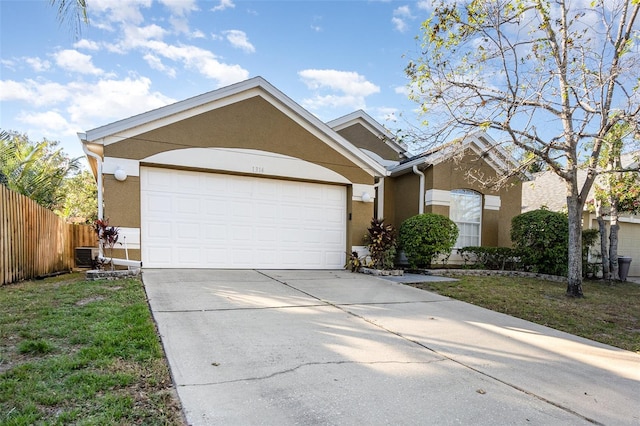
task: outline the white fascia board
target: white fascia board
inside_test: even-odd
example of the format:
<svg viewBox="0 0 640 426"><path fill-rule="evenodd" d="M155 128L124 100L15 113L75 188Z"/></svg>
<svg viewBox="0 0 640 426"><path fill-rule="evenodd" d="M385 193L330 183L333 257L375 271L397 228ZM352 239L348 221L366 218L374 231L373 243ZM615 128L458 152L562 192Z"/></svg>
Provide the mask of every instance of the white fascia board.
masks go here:
<svg viewBox="0 0 640 426"><path fill-rule="evenodd" d="M432 164L429 160L428 162L426 157L419 157L419 158L400 164L389 169L389 176L396 176L404 174L410 172L412 172L413 166L428 165Z"/></svg>
<svg viewBox="0 0 640 426"><path fill-rule="evenodd" d="M388 169L392 168L398 165L401 162L392 160L387 160L383 158L377 154L371 151L364 149L361 148L362 153L363 152L380 164L384 166Z"/></svg>

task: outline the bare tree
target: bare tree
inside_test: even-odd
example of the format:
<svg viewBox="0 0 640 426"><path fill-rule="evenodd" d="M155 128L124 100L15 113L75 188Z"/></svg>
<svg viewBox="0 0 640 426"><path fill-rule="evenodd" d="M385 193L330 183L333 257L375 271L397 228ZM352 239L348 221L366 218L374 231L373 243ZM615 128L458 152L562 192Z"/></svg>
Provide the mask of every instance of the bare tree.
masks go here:
<svg viewBox="0 0 640 426"><path fill-rule="evenodd" d="M448 138L452 132L483 130L496 133L504 148L515 154L529 152L532 159L541 160L563 180L566 188L569 230L568 296L582 296L581 219L587 195L599 171L598 166L605 135L619 122L631 123L639 133L640 94L638 90L640 62L637 19L640 6L640 0L477 0L462 2L440 0L433 8L432 16L422 24L422 52L406 68L410 81L410 97L418 102L429 121L423 136L433 143ZM578 170L582 166L588 175L582 186L578 178Z"/></svg>

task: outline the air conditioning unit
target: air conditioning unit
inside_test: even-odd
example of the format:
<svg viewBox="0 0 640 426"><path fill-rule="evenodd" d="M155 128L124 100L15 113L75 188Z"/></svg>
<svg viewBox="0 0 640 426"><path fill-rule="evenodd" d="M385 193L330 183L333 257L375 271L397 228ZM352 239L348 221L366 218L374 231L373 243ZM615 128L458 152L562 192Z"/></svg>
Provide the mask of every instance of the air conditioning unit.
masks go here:
<svg viewBox="0 0 640 426"><path fill-rule="evenodd" d="M99 248L95 247L75 247L75 261L76 267L81 268L90 268L94 267L94 262L95 258L99 256Z"/></svg>

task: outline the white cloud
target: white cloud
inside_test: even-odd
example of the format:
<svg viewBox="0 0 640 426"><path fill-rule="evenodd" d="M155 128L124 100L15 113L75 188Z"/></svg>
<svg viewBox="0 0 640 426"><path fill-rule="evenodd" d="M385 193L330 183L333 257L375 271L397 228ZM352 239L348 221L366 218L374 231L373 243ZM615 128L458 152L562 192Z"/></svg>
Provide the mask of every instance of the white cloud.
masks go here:
<svg viewBox="0 0 640 426"><path fill-rule="evenodd" d="M144 26L145 27L131 26L126 26L123 30L123 39L117 43L117 46L125 51L131 49L139 47L144 47L149 40L162 40L167 33L165 29L155 24Z"/></svg>
<svg viewBox="0 0 640 426"><path fill-rule="evenodd" d="M94 41L89 40L85 39L82 39L77 42L73 44L73 47L77 49L95 50L99 50L99 44Z"/></svg>
<svg viewBox="0 0 640 426"><path fill-rule="evenodd" d="M397 17L393 17L391 20L396 30L400 32L404 32L406 31L408 27L406 23L403 19Z"/></svg>
<svg viewBox="0 0 640 426"><path fill-rule="evenodd" d="M93 82L71 82L65 85L56 83L27 80L22 82L10 81L0 81L0 101L24 101L29 106L14 114L15 121L24 124L23 131L27 131L31 136L44 137L54 140L66 140L65 151L78 155L82 155L75 136L77 132L86 130L175 102L172 98L151 90L151 79L144 77L130 77L120 80L102 78Z"/></svg>
<svg viewBox="0 0 640 426"><path fill-rule="evenodd" d="M390 107L380 107L375 109L375 118L380 122L393 122L397 121L397 115L399 112L398 108Z"/></svg>
<svg viewBox="0 0 640 426"><path fill-rule="evenodd" d="M190 37L195 39L200 38L206 38L206 35L200 30L195 30L189 34Z"/></svg>
<svg viewBox="0 0 640 426"><path fill-rule="evenodd" d="M169 8L172 13L179 16L183 16L189 12L199 10L195 0L159 0L162 4Z"/></svg>
<svg viewBox="0 0 640 426"><path fill-rule="evenodd" d="M238 65L230 65L219 62L214 54L207 50L191 45L170 45L161 41L156 41L152 40L145 43L145 47L152 50L157 55L183 64L188 68L194 69L206 77L217 80L219 86L223 86L247 79L250 73Z"/></svg>
<svg viewBox="0 0 640 426"><path fill-rule="evenodd" d="M65 118L59 113L55 111L38 112L34 113L22 111L16 118L19 121L38 129L39 133L48 134L52 133L65 134L73 133L73 128Z"/></svg>
<svg viewBox="0 0 640 426"><path fill-rule="evenodd" d="M408 5L404 5L406 6L401 6L395 9L393 13L395 17L396 16L408 18L412 18L411 10L410 9Z"/></svg>
<svg viewBox="0 0 640 426"><path fill-rule="evenodd" d="M139 24L143 22L144 18L140 10L142 8L150 8L152 0L91 0L89 11L91 14L95 13L109 22L118 23L124 23ZM94 24L102 25L102 29L109 26L98 21Z"/></svg>
<svg viewBox="0 0 640 426"><path fill-rule="evenodd" d="M303 104L310 109L315 109L327 106L339 107L364 108L366 104L365 99L368 96L380 92L380 88L376 85L366 80L366 78L355 72L351 72L334 70L327 70L307 69L298 73L307 87L315 91L314 97L303 100ZM321 93L326 91L333 92L338 92L338 94L333 93L327 94Z"/></svg>
<svg viewBox="0 0 640 426"><path fill-rule="evenodd" d="M68 99L70 95L69 91L67 87L58 83L46 82L40 82L30 79L28 79L23 82L19 82L11 80L4 80L0 81L0 101L24 101L36 107L52 105L62 102Z"/></svg>
<svg viewBox="0 0 640 426"><path fill-rule="evenodd" d="M222 11L229 8L235 8L235 4L234 4L233 0L219 0L219 5L215 6L210 10L214 12Z"/></svg>
<svg viewBox="0 0 640 426"><path fill-rule="evenodd" d="M149 53L149 54L144 55L143 59L148 63L151 68L163 72L174 79L176 76L176 70L163 64L160 58L154 55Z"/></svg>
<svg viewBox="0 0 640 426"><path fill-rule="evenodd" d="M396 30L400 32L404 32L408 30L407 20L411 20L415 19L410 10L409 6L405 5L394 9L393 13L392 22Z"/></svg>
<svg viewBox="0 0 640 426"><path fill-rule="evenodd" d="M27 64L35 71L38 72L42 72L50 69L50 62L36 57L28 57L24 59Z"/></svg>
<svg viewBox="0 0 640 426"><path fill-rule="evenodd" d="M57 65L64 69L83 74L101 75L103 71L93 65L91 56L83 54L75 50L70 49L66 49L58 52L53 55Z"/></svg>
<svg viewBox="0 0 640 426"><path fill-rule="evenodd" d="M337 90L351 95L362 96L366 96L380 92L380 88L374 84L366 80L366 78L355 72L332 70L309 69L298 72L307 86L312 89L328 88L333 90Z"/></svg>
<svg viewBox="0 0 640 426"><path fill-rule="evenodd" d="M230 42L233 47L238 48L246 52L251 53L255 53L255 48L249 41L245 32L238 30L230 30L224 32L228 41Z"/></svg>
<svg viewBox="0 0 640 426"><path fill-rule="evenodd" d="M406 86L398 86L394 88L394 92L397 94L403 95L404 96L408 96L410 92L409 88L405 85Z"/></svg>
<svg viewBox="0 0 640 426"><path fill-rule="evenodd" d="M128 117L172 103L174 100L157 92L151 92L151 79L144 77L132 78L128 77L123 80L103 79L94 84L72 83L70 88L73 92L70 105L66 109L72 122L85 129Z"/></svg>

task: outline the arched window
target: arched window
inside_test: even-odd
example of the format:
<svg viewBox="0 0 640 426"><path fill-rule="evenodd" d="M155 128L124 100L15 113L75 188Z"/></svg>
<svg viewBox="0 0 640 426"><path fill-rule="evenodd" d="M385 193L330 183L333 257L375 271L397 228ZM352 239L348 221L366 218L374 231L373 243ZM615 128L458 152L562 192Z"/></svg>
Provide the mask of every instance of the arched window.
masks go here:
<svg viewBox="0 0 640 426"><path fill-rule="evenodd" d="M481 224L482 202L482 195L474 191L462 189L451 190L450 213L450 219L457 224L459 231L459 235L455 245L456 249L468 246L481 246Z"/></svg>

